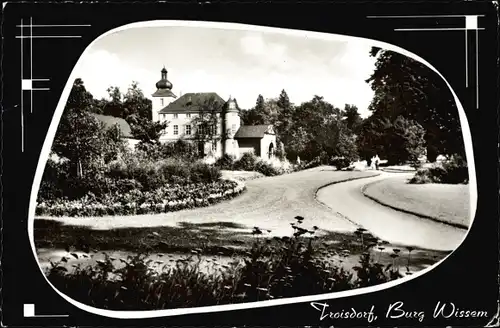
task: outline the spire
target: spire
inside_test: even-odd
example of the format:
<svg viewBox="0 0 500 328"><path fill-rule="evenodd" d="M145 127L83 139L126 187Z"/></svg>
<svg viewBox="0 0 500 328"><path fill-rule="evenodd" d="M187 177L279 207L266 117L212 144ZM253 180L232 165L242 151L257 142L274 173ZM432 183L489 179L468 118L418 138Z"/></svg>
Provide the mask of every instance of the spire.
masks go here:
<svg viewBox="0 0 500 328"><path fill-rule="evenodd" d="M172 83L170 83L167 79L167 73L168 73L165 67L165 65L161 71L161 80L156 83L157 90L158 89L172 89Z"/></svg>

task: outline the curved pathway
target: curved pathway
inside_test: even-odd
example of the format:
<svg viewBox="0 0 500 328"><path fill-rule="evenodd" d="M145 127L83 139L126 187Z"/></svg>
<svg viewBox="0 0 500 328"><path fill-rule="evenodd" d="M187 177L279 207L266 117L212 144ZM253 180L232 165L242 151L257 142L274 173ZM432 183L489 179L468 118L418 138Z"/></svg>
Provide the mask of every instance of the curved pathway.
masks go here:
<svg viewBox="0 0 500 328"><path fill-rule="evenodd" d="M394 173L384 173L379 176L326 187L319 190L317 195L318 200L349 218L369 231L374 235L393 244L408 245L420 248L444 251L455 250L465 237L467 230L451 226L447 224L436 222L413 215L401 212L379 204L363 195L362 188L367 184L384 179L399 178L403 175L412 176L412 174Z"/></svg>
<svg viewBox="0 0 500 328"><path fill-rule="evenodd" d="M275 177L270 177L247 181L247 191L234 199L210 207L185 210L171 213L91 218L69 218L39 217L45 219L56 220L68 225L86 226L92 229L105 230L120 228L157 227L164 226L178 226L183 224L232 223L234 233L247 232L256 226L266 231L266 236L281 236L293 233L290 223L295 222L294 216L304 216L304 228L318 227L324 231L351 232L362 226L376 236L393 244L410 245L426 249L452 251L459 245L466 234L465 230L434 222L397 211L381 205L363 196L361 188L368 183L402 174L371 172L338 172L329 167L318 167L313 169ZM349 182L337 183L351 179L357 179Z"/></svg>
<svg viewBox="0 0 500 328"><path fill-rule="evenodd" d="M326 206L316 201L315 196L318 188L336 182L357 178L365 178L379 174L372 172L343 172L335 171L329 167L319 167L312 169L280 176L262 178L246 182L247 190L241 195L233 199L209 207L185 210L167 213L126 216L114 216L94 218L57 217L38 217L45 219L56 220L68 225L85 226L95 229L104 229L167 226L178 226L184 223L198 224L203 223L234 223L237 227L229 230L247 232L257 226L263 230L272 230L265 236L279 236L290 235L294 232L289 223L295 222L294 216L303 216L305 219L303 224L304 228L311 228L316 225L323 230L341 232L351 232L356 230L358 226L334 212Z"/></svg>

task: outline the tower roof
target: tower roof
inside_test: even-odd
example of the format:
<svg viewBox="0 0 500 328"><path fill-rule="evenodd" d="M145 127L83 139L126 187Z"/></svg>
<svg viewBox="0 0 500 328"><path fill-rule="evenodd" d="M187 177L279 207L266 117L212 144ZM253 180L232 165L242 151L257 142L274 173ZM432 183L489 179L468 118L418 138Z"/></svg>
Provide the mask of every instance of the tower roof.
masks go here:
<svg viewBox="0 0 500 328"><path fill-rule="evenodd" d="M230 96L226 104L226 110L229 112L239 112L238 106L235 99L234 99Z"/></svg>
<svg viewBox="0 0 500 328"><path fill-rule="evenodd" d="M174 94L170 91L173 87L172 83L167 79L167 74L168 72L164 66L161 72L161 78L156 84L157 91L152 96L156 96L170 97ZM167 92L167 90L169 91L171 92Z"/></svg>

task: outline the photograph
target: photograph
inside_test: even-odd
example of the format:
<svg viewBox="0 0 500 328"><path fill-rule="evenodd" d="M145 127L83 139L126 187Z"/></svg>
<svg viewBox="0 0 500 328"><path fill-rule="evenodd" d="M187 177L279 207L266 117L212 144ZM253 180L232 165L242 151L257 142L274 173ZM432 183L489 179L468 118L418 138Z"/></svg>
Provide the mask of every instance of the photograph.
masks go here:
<svg viewBox="0 0 500 328"><path fill-rule="evenodd" d="M327 38L305 32L285 33L283 29L243 27L156 26L123 28L98 38L81 56L67 85L72 85L53 137L49 133L50 154L40 160L44 172L37 190L33 235L38 263L51 285L72 300L97 309L129 311L160 310L246 303L342 292L388 284L437 266L464 242L476 213L477 189L469 127L464 110L443 77L420 60L390 49L371 39L331 35Z"/></svg>

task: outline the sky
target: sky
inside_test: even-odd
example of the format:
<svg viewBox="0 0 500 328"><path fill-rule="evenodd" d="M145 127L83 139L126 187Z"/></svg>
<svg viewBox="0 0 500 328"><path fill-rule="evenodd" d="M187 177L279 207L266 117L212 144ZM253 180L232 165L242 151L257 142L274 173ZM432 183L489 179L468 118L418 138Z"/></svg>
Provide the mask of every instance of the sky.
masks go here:
<svg viewBox="0 0 500 328"><path fill-rule="evenodd" d="M365 81L373 73L375 60L368 55L371 45L362 40L342 41L326 40L269 32L206 28L202 27L139 27L116 32L97 41L81 59L82 65L77 75L82 78L87 89L97 98L107 97L107 87L118 86L124 93L133 80L137 82L148 98L156 90L155 83L162 77L160 72L164 65L168 72L168 79L173 85L172 91L177 95L190 92L217 92L223 99L236 98L240 107L246 109L253 107L259 94L266 98L276 98L284 88L293 104L298 104L312 99L314 95L323 96L325 100L342 109L346 103L356 105L363 117L368 116L368 108L374 93Z"/></svg>

